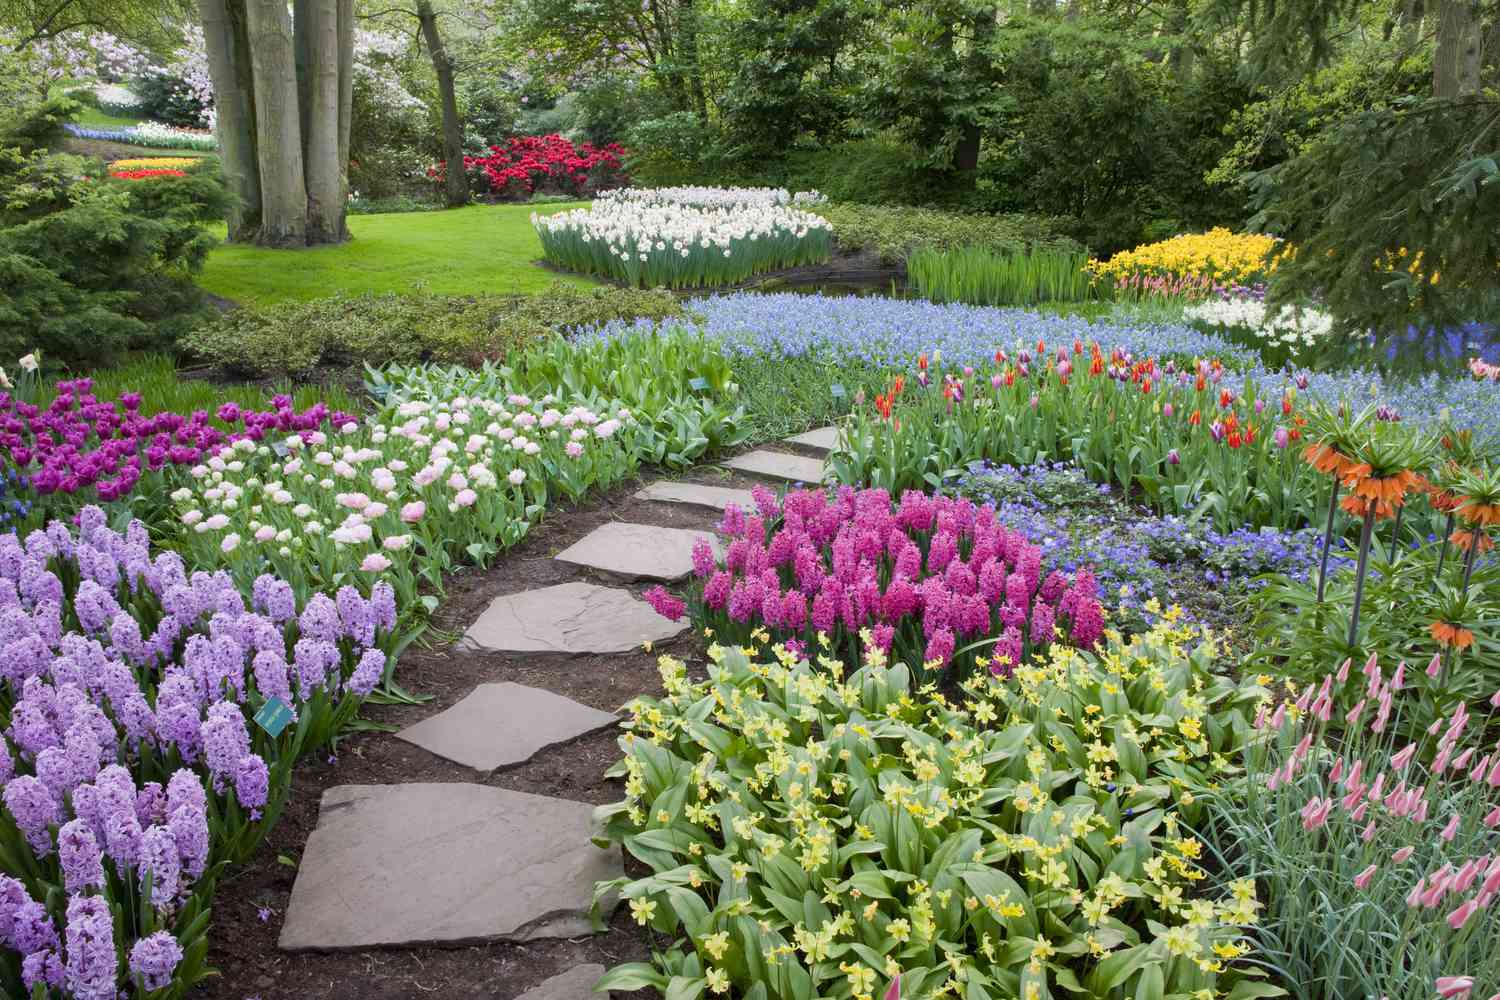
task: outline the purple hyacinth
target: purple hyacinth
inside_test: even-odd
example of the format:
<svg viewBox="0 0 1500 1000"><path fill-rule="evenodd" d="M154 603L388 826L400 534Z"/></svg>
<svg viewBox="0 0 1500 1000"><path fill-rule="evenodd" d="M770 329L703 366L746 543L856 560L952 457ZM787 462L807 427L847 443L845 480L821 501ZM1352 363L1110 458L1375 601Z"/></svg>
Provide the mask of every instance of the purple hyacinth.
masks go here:
<svg viewBox="0 0 1500 1000"><path fill-rule="evenodd" d="M56 950L50 949L28 953L22 962L22 984L29 991L39 984L51 989L62 988L64 981L64 967Z"/></svg>
<svg viewBox="0 0 1500 1000"><path fill-rule="evenodd" d="M113 925L108 907L101 896L75 896L70 899L67 910L65 984L77 1000L115 1000L118 966L113 937Z"/></svg>
<svg viewBox="0 0 1500 1000"><path fill-rule="evenodd" d="M369 649L361 657L347 683L347 689L360 699L367 697L384 676L387 661L386 654L378 649Z"/></svg>
<svg viewBox="0 0 1500 1000"><path fill-rule="evenodd" d="M284 622L296 616L295 598L290 584L268 574L263 574L254 581L252 588L253 608L265 614L278 624Z"/></svg>
<svg viewBox="0 0 1500 1000"><path fill-rule="evenodd" d="M15 911L11 931L15 950L23 954L58 948L59 940L55 926L44 905L28 898Z"/></svg>
<svg viewBox="0 0 1500 1000"><path fill-rule="evenodd" d="M59 861L64 875L64 887L67 892L76 893L91 887L104 887L103 854L87 821L75 818L62 826L58 838Z"/></svg>
<svg viewBox="0 0 1500 1000"><path fill-rule="evenodd" d="M315 594L307 603L299 619L300 634L305 638L331 643L336 643L342 635L342 626L337 605L333 600L322 594Z"/></svg>
<svg viewBox="0 0 1500 1000"><path fill-rule="evenodd" d="M250 739L243 712L237 704L225 701L220 701L210 706L202 730L205 760L213 776L216 787L221 787L222 783L232 778L241 758L250 752Z"/></svg>
<svg viewBox="0 0 1500 1000"><path fill-rule="evenodd" d="M180 891L181 861L175 837L169 828L157 824L146 829L142 835L139 868L140 885L144 889L148 876L151 882L151 903L160 910L172 905Z"/></svg>
<svg viewBox="0 0 1500 1000"><path fill-rule="evenodd" d="M258 754L246 754L237 762L234 779L235 795L240 805L256 814L266 803L269 791L269 774L266 763Z"/></svg>
<svg viewBox="0 0 1500 1000"><path fill-rule="evenodd" d="M5 806L35 853L41 858L50 855L53 847L50 827L61 823L62 816L58 801L51 790L36 776L23 775L12 778L5 786L3 796Z"/></svg>
<svg viewBox="0 0 1500 1000"><path fill-rule="evenodd" d="M159 931L136 942L131 951L129 959L129 968L132 975L140 978L143 987L147 990L163 989L171 985L177 967L183 957L183 951L177 939L167 931Z"/></svg>

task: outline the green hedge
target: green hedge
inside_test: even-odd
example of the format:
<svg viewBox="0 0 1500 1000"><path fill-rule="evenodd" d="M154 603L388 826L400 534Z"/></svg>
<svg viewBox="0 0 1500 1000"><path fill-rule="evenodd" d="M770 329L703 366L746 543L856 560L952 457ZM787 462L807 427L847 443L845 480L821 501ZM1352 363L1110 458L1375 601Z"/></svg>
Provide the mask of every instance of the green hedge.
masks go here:
<svg viewBox="0 0 1500 1000"><path fill-rule="evenodd" d="M260 376L306 372L319 367L348 367L429 361L471 364L502 359L509 351L555 333L618 319L665 319L682 314L681 303L667 291L606 288L582 288L556 283L538 295L491 295L467 297L387 294L345 297L233 310L188 334L182 345L197 357L239 375Z"/></svg>
<svg viewBox="0 0 1500 1000"><path fill-rule="evenodd" d="M855 204L828 204L815 210L833 224L836 244L841 251L875 250L886 264L902 263L916 249L952 250L972 247L1000 254L1015 254L1037 252L1074 254L1086 252L1084 246L1059 232L1059 221L1047 217L1021 214L995 215L971 215L920 208Z"/></svg>

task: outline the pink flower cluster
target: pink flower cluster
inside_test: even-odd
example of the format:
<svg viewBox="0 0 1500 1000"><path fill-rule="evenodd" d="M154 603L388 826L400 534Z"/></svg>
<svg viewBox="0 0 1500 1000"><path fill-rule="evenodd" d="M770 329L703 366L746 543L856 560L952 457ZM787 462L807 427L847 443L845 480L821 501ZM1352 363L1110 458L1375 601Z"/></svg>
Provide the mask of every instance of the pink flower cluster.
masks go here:
<svg viewBox="0 0 1500 1000"><path fill-rule="evenodd" d="M1409 909L1441 913L1450 930L1459 931L1500 899L1500 851L1493 847L1500 826L1500 742L1487 748L1488 722L1500 706L1500 690L1490 698L1488 718L1476 718L1463 701L1428 727L1424 735L1396 750L1395 732L1387 734L1399 694L1406 686L1404 663L1387 679L1373 654L1364 666L1364 695L1341 716L1347 730L1342 753L1323 774L1316 768L1306 774L1317 788L1299 809L1303 828L1312 833L1342 822L1357 832L1368 864L1353 878L1355 888L1366 892L1383 872L1402 880ZM1267 789L1291 788L1310 761L1325 724L1333 720L1335 699L1350 676L1351 662L1347 660L1316 688L1310 684L1297 701L1261 709L1256 728L1291 735L1305 722L1306 728L1283 761L1266 779ZM1444 992L1444 984L1473 983L1460 975L1437 981L1440 996L1468 997L1468 989ZM1427 672L1436 677L1442 666L1435 656Z"/></svg>
<svg viewBox="0 0 1500 1000"><path fill-rule="evenodd" d="M1085 568L1070 579L1057 570L1044 576L1040 549L1001 524L994 512L964 500L907 491L895 506L884 489L794 490L781 501L767 488L755 487L755 513L728 506L719 530L729 540L722 566L705 538L694 548L695 584L691 600L695 621L716 626L716 636L742 642L759 625L800 650L823 633L837 650L868 628L873 644L911 665L950 665L996 638L990 669L1007 676L1027 655L1061 637L1080 647L1091 647L1103 634L1103 616L1093 575ZM678 619L688 607L659 587L645 596L662 615Z"/></svg>
<svg viewBox="0 0 1500 1000"><path fill-rule="evenodd" d="M1500 365L1489 364L1481 358L1476 357L1469 361L1468 366L1474 377L1482 381L1500 382Z"/></svg>
<svg viewBox="0 0 1500 1000"><path fill-rule="evenodd" d="M218 407L217 417L229 430L213 425L206 410L186 415L164 412L145 417L140 411L143 399L139 393L123 393L117 402L99 401L92 392L91 379L58 382L58 395L43 409L0 392L0 454L29 476L31 485L39 494L72 494L92 486L101 502L128 496L145 472L154 472L169 464L194 464L224 444L243 438L260 441L268 432L312 432L331 417L336 426L354 419L345 414L331 413L321 402L300 413L293 411L290 396L275 396L272 411L248 411L231 402Z"/></svg>
<svg viewBox="0 0 1500 1000"><path fill-rule="evenodd" d="M518 197L538 192L581 194L629 183L622 166L623 148L613 142L599 148L588 142L576 144L560 135L513 137L504 145L491 146L488 155L476 157L464 156L464 167L472 176L484 178L493 194L503 197ZM441 164L428 172L435 179L441 181L447 165Z"/></svg>

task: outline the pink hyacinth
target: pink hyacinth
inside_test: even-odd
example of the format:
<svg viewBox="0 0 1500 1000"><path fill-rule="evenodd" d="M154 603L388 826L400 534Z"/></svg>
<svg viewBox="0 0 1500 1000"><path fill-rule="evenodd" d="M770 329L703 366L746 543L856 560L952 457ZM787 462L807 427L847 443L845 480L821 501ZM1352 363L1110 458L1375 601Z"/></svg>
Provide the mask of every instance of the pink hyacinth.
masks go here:
<svg viewBox="0 0 1500 1000"><path fill-rule="evenodd" d="M664 586L658 585L645 592L642 596L656 612L671 621L677 621L681 619L686 609L685 602L667 592Z"/></svg>

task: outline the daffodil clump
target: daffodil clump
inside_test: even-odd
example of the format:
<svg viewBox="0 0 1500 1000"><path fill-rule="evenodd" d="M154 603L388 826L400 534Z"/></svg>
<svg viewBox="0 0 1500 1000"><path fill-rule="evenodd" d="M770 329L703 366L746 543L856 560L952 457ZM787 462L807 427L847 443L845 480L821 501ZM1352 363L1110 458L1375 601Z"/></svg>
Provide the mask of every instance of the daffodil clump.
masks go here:
<svg viewBox="0 0 1500 1000"><path fill-rule="evenodd" d="M1189 997L1196 1000L1280 995L1240 958L1261 905L1249 879L1215 899L1204 890L1203 847L1180 817L1199 794L1229 775L1263 689L1212 674L1213 642L1167 621L1128 642L1110 632L1097 653L1056 646L1048 660L1003 680L982 671L950 697L931 686L913 689L912 672L867 641L864 665L849 675L837 659L821 654L814 665L782 648L765 663L756 648L712 647L708 680L690 683L681 662L662 657L663 697L637 699L614 774L626 780L626 800L598 810L607 835L650 869L649 876L601 883L599 898L620 894L636 921L676 940L668 952L611 970L598 988L629 990L650 986L672 997L733 993L758 1000L871 999L898 976L906 998Z"/></svg>
<svg viewBox="0 0 1500 1000"><path fill-rule="evenodd" d="M1275 237L1258 234L1235 233L1223 227L1216 227L1203 233L1185 234L1117 253L1107 260L1091 260L1088 267L1092 273L1120 284L1134 277L1194 279L1207 279L1221 286L1247 285L1264 280L1274 268L1279 242Z"/></svg>

